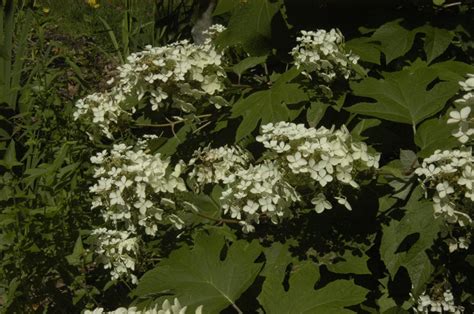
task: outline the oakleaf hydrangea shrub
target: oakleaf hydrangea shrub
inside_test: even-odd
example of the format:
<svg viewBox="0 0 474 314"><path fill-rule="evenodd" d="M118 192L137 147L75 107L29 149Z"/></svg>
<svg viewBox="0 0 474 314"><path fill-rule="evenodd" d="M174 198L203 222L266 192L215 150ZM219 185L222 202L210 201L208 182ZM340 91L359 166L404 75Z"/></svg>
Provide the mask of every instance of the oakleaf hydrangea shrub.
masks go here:
<svg viewBox="0 0 474 314"><path fill-rule="evenodd" d="M222 65L222 56L210 41L202 45L193 44L185 40L161 47L155 47L147 46L144 51L131 54L124 65L118 67L118 73L116 78L111 80L112 87L108 92L94 94L77 101L74 118L91 127L91 136L102 135L113 139L113 132L120 128L120 121L129 121L131 116L137 110L145 107L152 111L161 111L175 109L183 113L196 112L211 104L219 108L226 103L224 99L218 95L225 88L226 75ZM216 29L213 34L220 30Z"/></svg>
<svg viewBox="0 0 474 314"><path fill-rule="evenodd" d="M313 211L320 214L337 207L351 210L360 190L378 174L380 155L364 142L354 140L346 126L309 128L304 125L277 120L261 126L260 134L255 139L263 149L261 157L255 160L250 152L236 144L213 148L204 144L190 156L179 157L189 161L173 160L147 150L147 136L136 145L115 144L110 151L105 150L90 159L96 165L94 178L98 181L89 189L93 195L93 210L100 211L106 226L95 229L92 234L98 259L110 272L112 279L125 279L137 284L137 267L143 258L141 247L149 240L158 240L159 231L171 227L187 232L189 214L198 214L210 221L238 223L245 233L253 232L269 223L277 224ZM225 91L227 78L223 65L223 56L211 43L224 28L217 24L206 32L207 39L202 46L183 41L162 47L148 47L143 51L131 55L125 64L120 67L109 91L88 96L77 103L75 117L85 123L92 121L100 134L112 138L123 125L130 123L140 112L154 117L173 115L175 119L183 119L183 115L199 112L207 108L215 109L228 102L221 96ZM464 147L458 150L438 151L424 160L415 172L424 187L426 198L433 200L433 213L444 220L449 250L467 249L470 242L474 196L473 187L473 158L471 149ZM336 80L348 80L354 73L359 57L344 48L344 38L338 30L303 31L291 53L295 64L309 80L318 98L323 92L329 101L333 100L332 88ZM462 307L455 306L453 294L447 289L430 289L412 300L413 310L424 313L446 311L451 312L462 311ZM457 123L460 127L454 134L462 144L467 144L472 133L471 102L474 76L459 84L467 94L456 102L465 106L458 111L451 111L449 123ZM187 310L175 299L174 306L168 302L143 311L134 307L118 309L112 313L183 313ZM212 217L200 213L201 208L193 203L193 195L201 197L213 190L212 200L220 215ZM99 308L92 313L103 313L103 309Z"/></svg>
<svg viewBox="0 0 474 314"><path fill-rule="evenodd" d="M296 67L303 70L303 74L310 78L320 79L327 84L331 83L337 78L342 78L347 79L352 75L353 71L352 66L358 62L359 57L351 52L347 52L344 46L344 37L338 29L332 29L328 31L320 29L316 31L301 31L301 35L297 39L297 45L292 49L291 54L293 56Z"/></svg>
<svg viewBox="0 0 474 314"><path fill-rule="evenodd" d="M164 301L161 307L159 305L155 305L154 307L142 310L139 310L135 307L123 308L125 307L119 308L113 311L106 311L102 308L97 308L91 311L87 309L83 314L182 314L191 313L187 310L187 306L182 306L177 298L175 298L173 304L172 304L167 300ZM195 310L194 314L203 314L203 306L201 305Z"/></svg>

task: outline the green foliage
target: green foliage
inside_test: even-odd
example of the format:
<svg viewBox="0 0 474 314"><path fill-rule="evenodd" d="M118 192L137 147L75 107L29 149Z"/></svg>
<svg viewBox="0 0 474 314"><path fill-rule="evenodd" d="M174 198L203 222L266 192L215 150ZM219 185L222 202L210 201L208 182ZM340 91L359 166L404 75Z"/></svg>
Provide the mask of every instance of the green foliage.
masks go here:
<svg viewBox="0 0 474 314"><path fill-rule="evenodd" d="M250 0L241 2L237 5L230 5L225 2L218 7L219 11L216 13L223 13L229 11L232 6L233 11L226 30L218 40L218 44L224 46L241 45L251 56L260 56L268 53L271 49L270 41L272 28L271 27L272 20L279 10L282 3L280 0L273 2L266 0Z"/></svg>
<svg viewBox="0 0 474 314"><path fill-rule="evenodd" d="M441 220L434 218L432 214L432 205L429 201L421 200L422 193L419 187L412 194L405 208L406 212L404 217L399 221L393 220L389 226L384 227L381 245L380 246L380 255L393 279L401 266L407 270L414 288L414 293L420 293L433 272L433 267L425 251L431 247L440 229Z"/></svg>
<svg viewBox="0 0 474 314"><path fill-rule="evenodd" d="M221 311L231 305L235 306L235 302L243 292L247 290L255 279L263 264L254 262L261 253L261 246L255 241L249 243L242 240L234 242L227 247L225 240L221 235L215 233L209 234L201 233L197 235L192 249L185 247L172 252L168 258L160 262L158 267L146 273L133 293L140 297L158 296L165 293L171 293L177 297L183 305L194 308L200 305L204 305L205 310L213 313ZM222 250L225 250L225 258L220 258Z"/></svg>
<svg viewBox="0 0 474 314"><path fill-rule="evenodd" d="M465 306L465 313L472 312L473 249L450 252L445 238L460 231L454 228L447 232L444 222L433 215L432 192L423 193L414 170L437 149L459 149L459 143L450 135L456 126L445 123L460 94L458 83L474 72L469 8L466 4L449 6L428 0L415 9L409 3L367 19L344 18L344 10L337 10L338 19L314 18L324 9L313 1L219 0L213 13L214 21L228 26L216 41L223 50L228 82L221 102L232 106L217 109L205 107L202 121L178 110L154 112L140 111L134 126L124 125L113 140L90 141L83 127L73 121L74 102L80 97L109 88L106 81L115 75L113 68L130 53L141 50L147 43L155 46L190 37L192 23L206 6L190 0L141 2L136 0L100 1L97 9L82 1L44 1L2 1L0 7L0 313L76 313L99 306L111 311L120 306L149 306L176 297L191 311L203 304L203 313L235 312L240 313L407 313L422 292L453 290L456 303ZM347 126L354 141L363 141L382 154L379 171L361 173L357 180L361 187L347 194L353 207L349 212L339 203L319 214L296 203L291 217L273 225L264 214L255 232L243 233L238 221L222 210L219 198L225 186L206 186L197 193L189 191L178 196L190 210L183 217L187 225L178 231L161 225L156 237L142 236L135 274L141 277L136 288L121 279L113 281L94 251L95 240L90 231L105 226L98 209L91 209L89 188L98 180L92 176L91 156L118 143L134 144L145 133L158 135L148 149L171 158L172 163L189 159L197 147L241 144L256 161L265 152L254 138L260 125L282 121L303 123L312 127ZM345 48L362 58L356 75L327 84L307 77L294 67L289 53L300 30L327 29L330 24L341 28L347 38ZM352 2L347 10L353 18L366 9ZM330 183L323 192L344 192L340 186ZM158 125L148 124L156 119L171 122ZM404 19L391 20L404 14ZM306 196L312 188L301 192Z"/></svg>
<svg viewBox="0 0 474 314"><path fill-rule="evenodd" d="M399 20L387 23L377 29L371 37L372 40L380 42L380 50L384 53L386 60L387 64L395 59L400 57L406 54L411 48L413 44L415 37L415 33L406 29L399 25Z"/></svg>
<svg viewBox="0 0 474 314"><path fill-rule="evenodd" d="M367 290L347 280L336 280L323 287L314 290L315 283L320 279L319 271L313 263L294 264L290 272L289 285L289 289L285 290L282 284L285 275L284 268L280 268L278 272L267 273L265 281L262 288L262 292L258 298L266 313L352 313L353 311L344 308L346 307L361 303L365 298Z"/></svg>
<svg viewBox="0 0 474 314"><path fill-rule="evenodd" d="M256 92L245 98L240 100L233 105L232 110L232 117L242 116L243 118L236 133L236 141L240 140L251 133L257 127L258 123L265 124L274 121L283 121L292 120L297 117L301 109L291 109L286 105L296 104L301 102L307 100L307 96L298 84L288 82L298 73L294 68L283 74L273 83L269 89Z"/></svg>
<svg viewBox="0 0 474 314"><path fill-rule="evenodd" d="M429 26L425 26L418 29L426 34L425 35L424 49L426 53L427 58L427 62L430 63L439 56L445 52L448 47L451 43L454 36L453 32L435 27Z"/></svg>
<svg viewBox="0 0 474 314"><path fill-rule="evenodd" d="M356 104L348 109L351 112L357 113L397 122L411 124L414 128L418 123L442 110L445 106L447 101L457 93L458 88L456 83L452 82L440 82L436 84L431 88L426 88L438 78L437 71L427 66L414 64L400 71L392 73L384 73L384 79L379 80L369 77L359 83L355 83L351 86L355 95L375 99L376 103L370 103L364 102Z"/></svg>
<svg viewBox="0 0 474 314"><path fill-rule="evenodd" d="M435 118L424 121L417 129L417 132L414 138L414 142L421 150L417 153L419 157L425 158L432 154L436 149L450 149L457 146L458 142L455 138L451 136L454 127L446 123L446 119L440 119Z"/></svg>

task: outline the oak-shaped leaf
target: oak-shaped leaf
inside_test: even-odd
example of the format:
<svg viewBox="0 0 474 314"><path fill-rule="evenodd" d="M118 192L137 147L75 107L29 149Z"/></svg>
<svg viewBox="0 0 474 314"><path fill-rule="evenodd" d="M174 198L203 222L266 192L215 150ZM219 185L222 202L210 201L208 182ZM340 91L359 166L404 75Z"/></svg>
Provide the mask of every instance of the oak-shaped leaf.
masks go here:
<svg viewBox="0 0 474 314"><path fill-rule="evenodd" d="M370 39L375 40L380 42L380 49L385 55L387 65L393 60L406 54L411 48L413 44L416 35L416 31L408 30L399 25L400 20L396 20L387 23L378 28Z"/></svg>
<svg viewBox="0 0 474 314"><path fill-rule="evenodd" d="M447 124L446 117L441 119L436 118L430 119L422 123L417 129L414 139L415 144L421 149L417 154L420 157L425 158L431 155L435 150L440 149L442 150L455 148L459 143L455 137L451 136L452 132L457 126L452 124Z"/></svg>
<svg viewBox="0 0 474 314"><path fill-rule="evenodd" d="M427 62L430 63L439 56L444 53L452 42L454 36L454 32L445 29L434 27L429 25L425 25L417 29L419 31L425 33L424 45L424 49L427 58Z"/></svg>
<svg viewBox="0 0 474 314"><path fill-rule="evenodd" d="M351 87L355 95L375 99L375 102L365 102L359 103L347 109L351 112L375 117L396 122L410 124L414 127L420 122L442 110L449 99L455 95L458 90L458 86L456 82L448 81L435 82L438 77L438 71L424 65L415 64L397 72L385 73L384 79L367 78L359 83L352 83Z"/></svg>
<svg viewBox="0 0 474 314"><path fill-rule="evenodd" d="M413 291L416 295L421 292L425 283L430 277L433 270L433 267L425 251L431 247L440 230L441 220L434 217L432 203L423 199L421 187L417 187L413 192L405 208L405 215L400 221L394 220L387 226L383 227L383 232L380 249L380 253L381 257L384 262L391 277L394 278L397 272L400 267L405 267L410 277L413 287Z"/></svg>
<svg viewBox="0 0 474 314"><path fill-rule="evenodd" d="M294 68L279 76L275 83L268 89L253 93L249 96L238 101L233 105L232 112L232 117L237 117L242 116L242 121L239 126L236 133L236 141L240 140L254 131L260 121L264 124L272 122L287 121L295 119L303 109L301 107L294 109L288 107L287 105L296 104L308 100L308 97L299 84L295 83L289 83L299 72Z"/></svg>
<svg viewBox="0 0 474 314"><path fill-rule="evenodd" d="M222 33L217 40L217 44L224 47L240 44L246 52L253 56L260 56L265 54L271 50L270 40L272 35L272 21L274 17L279 11L283 1L276 1L272 2L267 0L250 0L245 2L241 1L238 5L233 5L233 12L228 24L227 30ZM219 13L228 10L229 8L224 9L219 6Z"/></svg>
<svg viewBox="0 0 474 314"><path fill-rule="evenodd" d="M343 313L355 313L346 308L363 302L368 291L364 288L357 285L351 280L337 280L317 289L314 288L320 278L319 270L317 265L311 262L295 263L291 268L289 280L289 287L286 291L283 284L285 276L285 271L287 264L279 265L283 267L274 266L276 271L265 273L265 279L261 293L258 297L260 303L267 314L326 313L336 314Z"/></svg>
<svg viewBox="0 0 474 314"><path fill-rule="evenodd" d="M141 298L155 298L165 294L171 294L179 299L182 305L186 305L191 312L200 305L204 306L204 313L218 313L234 303L243 292L247 290L254 281L263 264L254 262L263 250L257 241L249 242L242 240L236 241L228 246L224 237L216 233L208 234L202 231L196 237L192 248L186 246L172 252L168 258L162 260L157 267L144 274L133 294ZM221 254L226 249L226 254L223 260Z"/></svg>

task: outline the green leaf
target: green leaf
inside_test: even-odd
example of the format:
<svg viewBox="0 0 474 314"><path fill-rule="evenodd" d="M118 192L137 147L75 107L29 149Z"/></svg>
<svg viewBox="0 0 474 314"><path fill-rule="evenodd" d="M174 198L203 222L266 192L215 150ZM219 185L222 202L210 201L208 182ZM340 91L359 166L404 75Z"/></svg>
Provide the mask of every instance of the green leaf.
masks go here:
<svg viewBox="0 0 474 314"><path fill-rule="evenodd" d="M393 279L400 267L405 267L407 270L414 288L413 290L415 294L421 293L424 285L431 275L433 268L425 251L431 247L440 230L441 220L434 218L432 203L423 199L421 187L417 187L412 194L405 208L406 212L404 217L399 221L393 220L390 225L383 228L383 232L380 249L381 257ZM403 248L399 246L409 236L415 237L416 242L408 248Z"/></svg>
<svg viewBox="0 0 474 314"><path fill-rule="evenodd" d="M227 13L235 9L239 5L239 1L231 0L219 0L213 13L213 16L221 15L222 14Z"/></svg>
<svg viewBox="0 0 474 314"><path fill-rule="evenodd" d="M327 269L335 273L339 273L368 274L372 273L368 268L367 263L369 258L365 253L361 256L357 256L347 249L342 258L343 259L332 264L327 265Z"/></svg>
<svg viewBox="0 0 474 314"><path fill-rule="evenodd" d="M366 37L358 37L360 38L355 38L346 42L345 44L346 48L354 53L359 56L361 60L379 65L380 65L380 60L381 52L379 47L377 44L373 43L373 39Z"/></svg>
<svg viewBox="0 0 474 314"><path fill-rule="evenodd" d="M415 38L416 32L414 31L408 30L399 25L400 20L394 20L396 21L389 22L383 25L375 31L371 38L381 43L380 49L385 55L387 64L393 60L406 54L411 48L413 44Z"/></svg>
<svg viewBox="0 0 474 314"><path fill-rule="evenodd" d="M319 101L314 101L316 102L311 102L310 106L307 110L306 115L307 121L310 127L316 127L323 117L330 105Z"/></svg>
<svg viewBox="0 0 474 314"><path fill-rule="evenodd" d="M397 122L415 125L425 119L435 114L443 109L448 99L455 95L458 89L457 83L451 82L439 82L431 89L427 90L429 84L433 82L437 77L437 71L429 67L416 65L412 67L408 67L399 72L385 73L385 78L380 80L370 77L359 83L355 83L351 84L354 94L358 96L373 98L377 101L373 103L359 103L347 109L348 111Z"/></svg>
<svg viewBox="0 0 474 314"><path fill-rule="evenodd" d="M405 173L409 173L413 172L413 170L419 166L418 159L416 153L410 150L406 150L400 149L400 160L402 168L402 172Z"/></svg>
<svg viewBox="0 0 474 314"><path fill-rule="evenodd" d="M257 126L260 120L262 124L273 122L292 120L297 117L302 108L290 110L287 106L289 104L295 104L307 100L307 96L297 83L281 83L279 79L270 89L256 92L247 97L236 102L232 109L232 117L242 116L243 119L236 132L236 141L238 141L252 132Z"/></svg>
<svg viewBox="0 0 474 314"><path fill-rule="evenodd" d="M81 236L79 235L75 243L73 251L71 255L66 256L66 258L69 264L75 266L79 266L81 263L81 257L84 253L84 249L82 241Z"/></svg>
<svg viewBox="0 0 474 314"><path fill-rule="evenodd" d="M16 155L15 142L12 140L6 150L2 160L0 160L0 166L3 166L9 170L16 166L20 166L23 164L17 160Z"/></svg>
<svg viewBox="0 0 474 314"><path fill-rule="evenodd" d="M424 48L427 58L427 62L430 63L437 57L444 53L448 47L451 43L454 36L454 33L448 30L427 25L417 29L425 34Z"/></svg>
<svg viewBox="0 0 474 314"><path fill-rule="evenodd" d="M262 288L262 292L258 297L259 301L266 313L271 314L275 313L279 314L308 313L329 313L333 314L344 313L354 313L350 310L344 308L364 301L367 290L361 287L356 285L350 280L338 280L331 282L323 287L318 289L314 289L315 284L320 278L319 270L316 265L310 262L299 264L293 266L289 280L289 288L286 292L283 285L285 272L283 271L268 273Z"/></svg>
<svg viewBox="0 0 474 314"><path fill-rule="evenodd" d="M452 130L456 128L456 126L451 124L447 124L445 119L441 119L433 118L422 123L417 129L414 139L415 143L421 150L416 154L420 157L425 158L431 155L435 150L440 149L442 150L454 148L459 144L456 138L451 136Z"/></svg>
<svg viewBox="0 0 474 314"><path fill-rule="evenodd" d="M226 31L221 34L217 40L217 45L224 47L232 46L240 43L246 51L251 55L255 56L262 55L271 50L270 40L271 36L271 23L273 18L279 11L281 5L281 1L271 2L267 0L250 0L240 3L234 11L231 17Z"/></svg>
<svg viewBox="0 0 474 314"><path fill-rule="evenodd" d="M356 140L362 141L366 139L368 138L366 136L362 136L362 133L368 129L380 125L381 121L377 119L361 119L359 123L352 129L351 134L355 141Z"/></svg>
<svg viewBox="0 0 474 314"><path fill-rule="evenodd" d="M265 255L266 261L265 266L260 274L261 276L268 277L274 274L279 274L284 273L288 264L298 261L293 257L289 251L289 244L282 244L278 242L274 242L270 248L265 248Z"/></svg>
<svg viewBox="0 0 474 314"><path fill-rule="evenodd" d="M134 294L139 297L154 296L164 293L173 293L180 301L183 306L187 305L191 311L202 304L207 313L217 313L235 303L238 298L252 284L261 268L262 263L255 263L256 258L260 255L262 250L257 241L249 242L242 240L234 242L228 247L225 259L221 260L220 255L223 248L226 244L224 237L214 233L209 235L202 232L196 237L193 249L185 247L172 252L169 258L162 260L156 268L146 273L140 280Z"/></svg>
<svg viewBox="0 0 474 314"><path fill-rule="evenodd" d="M456 82L465 80L468 73L474 73L474 66L469 64L457 61L444 61L446 62L437 63L433 64L430 68L436 70L439 77L439 79L443 80Z"/></svg>
<svg viewBox="0 0 474 314"><path fill-rule="evenodd" d="M267 58L267 56L260 56L258 57L248 57L244 59L237 64L232 67L233 72L237 74L240 77L245 71L249 69L265 62Z"/></svg>

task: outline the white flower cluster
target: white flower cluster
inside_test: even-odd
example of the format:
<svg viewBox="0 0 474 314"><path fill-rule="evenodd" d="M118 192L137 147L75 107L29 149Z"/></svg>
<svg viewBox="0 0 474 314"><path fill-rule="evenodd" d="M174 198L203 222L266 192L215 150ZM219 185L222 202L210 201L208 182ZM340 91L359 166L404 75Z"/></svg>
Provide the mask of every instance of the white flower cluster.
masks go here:
<svg viewBox="0 0 474 314"><path fill-rule="evenodd" d="M131 279L132 283L137 283L137 277L131 273L135 268L135 263L138 252L138 238L132 235L132 233L127 231L110 230L103 228L93 230L92 235L97 237L97 244L96 253L99 254L101 261L104 265L104 269L110 269L112 279L119 279L120 277L127 276Z"/></svg>
<svg viewBox="0 0 474 314"><path fill-rule="evenodd" d="M454 131L452 135L457 138L460 143L465 144L470 141L471 138L474 134L474 116L471 116L471 108L474 104L474 74L468 74L469 78L465 81L459 83L463 91L468 92L461 98L457 100L456 99L456 103L462 104L464 107L458 111L454 110L449 113L450 117L447 122L449 124L458 124L458 129Z"/></svg>
<svg viewBox="0 0 474 314"><path fill-rule="evenodd" d="M112 134L116 127L119 121L125 119L131 115L131 113L123 109L121 105L127 97L121 92L114 90L114 91L102 93L96 93L89 95L84 98L77 101L75 105L77 110L73 113L74 120L81 119L85 121L90 121L97 126L102 134L109 138L112 138Z"/></svg>
<svg viewBox="0 0 474 314"><path fill-rule="evenodd" d="M248 169L243 169L236 172L234 179L223 192L221 198L224 213L230 212L231 217L240 220L245 232L249 232L254 230L252 223L258 223L261 216L267 217L274 223L278 223L280 217L289 216L289 209L292 203L299 200L299 196L291 185L285 181L283 174L275 163L269 161L265 161L255 166L251 165Z"/></svg>
<svg viewBox="0 0 474 314"><path fill-rule="evenodd" d="M88 123L97 123L101 134L111 138L113 131L122 115L127 116L134 112L137 105L144 97L154 111L164 107L168 108L172 107L187 112L196 111L195 104L211 103L218 107L225 103L224 99L216 94L224 89L226 76L225 72L222 66L222 56L209 41L202 45L196 45L185 40L161 47L152 47L148 45L144 51L131 54L127 59L127 63L118 68L118 75L116 84L107 92L90 95L77 102L74 117ZM221 30L218 26L209 30L209 34L213 36ZM109 83L113 84L113 78Z"/></svg>
<svg viewBox="0 0 474 314"><path fill-rule="evenodd" d="M135 307L126 308L122 307L117 309L113 311L106 311L102 308L97 308L92 311L88 310L85 311L84 314L186 314L187 306L182 306L176 297L172 305L168 300L165 300L160 309L157 304L155 307L148 309L143 310L139 310ZM195 310L194 314L202 314L203 305L201 305Z"/></svg>
<svg viewBox="0 0 474 314"><path fill-rule="evenodd" d="M347 80L352 73L352 65L357 64L359 57L350 52L346 52L344 45L344 38L340 31L336 29L332 29L329 31L324 30L310 31L301 31L301 36L297 38L297 45L291 51L296 66L304 70L303 74L309 77L312 73L317 77L322 78L326 83L330 83L338 77L343 77Z"/></svg>
<svg viewBox="0 0 474 314"><path fill-rule="evenodd" d="M195 182L196 191L201 186L211 183L217 184L222 183L226 184L235 181L235 174L238 170L245 169L248 167L250 160L250 154L246 152L241 148L237 146L225 146L212 149L208 147L195 151L192 159L187 164L193 168L189 175L190 180Z"/></svg>
<svg viewBox="0 0 474 314"><path fill-rule="evenodd" d="M450 224L457 224L461 227L468 227L472 222L472 218L474 207L474 157L471 149L463 151L459 150L435 151L433 155L423 160L422 166L418 168L414 171L420 178L423 186L425 190L434 193L432 197L435 216L441 216ZM469 244L469 239L462 237L449 244L451 252L459 248L466 249Z"/></svg>
<svg viewBox="0 0 474 314"><path fill-rule="evenodd" d="M141 100L148 92L150 96L151 109L156 110L167 105L172 105L186 112L195 110L193 104L197 101L202 102L204 97L223 91L224 87L225 70L221 67L221 55L212 44L199 45L191 44L186 39L163 47L155 47L147 46L145 50L131 55L127 58L127 63L119 68L119 80L116 87L128 94L133 94Z"/></svg>
<svg viewBox="0 0 474 314"><path fill-rule="evenodd" d="M226 27L220 24L213 24L203 33L206 37L205 43L207 44L211 44L218 36L220 34L226 30Z"/></svg>
<svg viewBox="0 0 474 314"><path fill-rule="evenodd" d="M456 306L454 302L454 297L450 290L447 290L433 298L429 295L424 292L417 300L416 308L413 308L416 313L451 313L460 314L464 312L464 308L461 306Z"/></svg>
<svg viewBox="0 0 474 314"><path fill-rule="evenodd" d="M307 128L303 125L285 122L264 125L257 141L262 143L266 149L260 163L250 165L249 158L240 149L225 147L213 149L198 150L190 164L196 167L191 171L191 175L199 185L210 183L223 183L227 185L221 196L221 202L225 213L238 220L243 226L244 231L249 232L254 230L253 224L258 224L262 218L278 223L282 218L292 216L291 207L297 202L313 203L316 212L320 213L334 206L326 197L330 194L334 201L350 210L351 206L343 192L346 188L359 188L358 177L363 172L370 173L378 167L380 155L376 153L370 153L366 144L361 142L352 142L350 132L344 127L338 130L323 128ZM304 199L298 191L302 191L306 195ZM306 199L309 190L312 198Z"/></svg>
<svg viewBox="0 0 474 314"><path fill-rule="evenodd" d="M97 165L94 176L99 181L90 188L90 192L94 194L92 208L101 207L104 220L113 226L115 230L98 229L93 233L98 235L97 247L96 251L105 264L104 268L111 268L112 278L117 278L134 270L137 250L137 229L144 228L145 233L153 236L157 234L159 224L171 224L180 230L184 223L176 213L176 204L174 199L180 192L186 190L184 180L180 177L183 165L181 162L171 168L169 159L162 159L160 154L150 154L143 149L145 141L141 141L138 149L122 144L113 146L111 152L104 151L91 158L91 162ZM132 281L137 280L131 274Z"/></svg>
<svg viewBox="0 0 474 314"><path fill-rule="evenodd" d="M366 170L373 170L379 167L380 154L369 152L366 144L362 142L352 142L352 137L345 126L337 130L323 127L317 128L307 128L302 124L284 122L273 123L262 126L261 135L257 136L257 141L262 143L269 151L268 158L277 160L279 166L283 171L291 184L297 188L305 185L314 187L315 196L312 201L315 206L315 210L319 213L332 208L332 204L327 200L323 188L330 183L337 186L338 194L334 198L340 204L351 210L351 206L342 192L342 186L348 186L354 188L359 188L356 178L359 173Z"/></svg>
<svg viewBox="0 0 474 314"><path fill-rule="evenodd" d="M167 214L166 211L175 209L175 203L172 199L174 194L187 189L181 176L183 164L179 162L172 168L169 159L162 159L161 154L150 154L141 148L136 150L124 144L114 145L110 153L104 151L91 158L91 162L97 165L94 177L99 178L97 183L90 188L90 192L94 194L93 207L102 207L106 209L103 213L104 221L110 221L116 224L121 223L134 232L137 224L145 228L145 233L154 236L158 229L157 224L166 220L174 224L177 228L181 228L183 223L179 217L174 214Z"/></svg>

